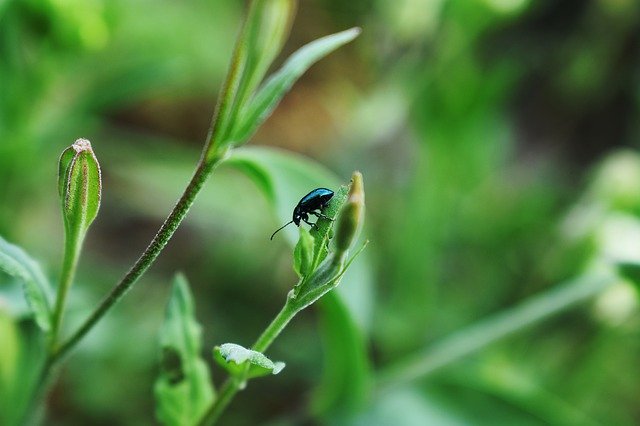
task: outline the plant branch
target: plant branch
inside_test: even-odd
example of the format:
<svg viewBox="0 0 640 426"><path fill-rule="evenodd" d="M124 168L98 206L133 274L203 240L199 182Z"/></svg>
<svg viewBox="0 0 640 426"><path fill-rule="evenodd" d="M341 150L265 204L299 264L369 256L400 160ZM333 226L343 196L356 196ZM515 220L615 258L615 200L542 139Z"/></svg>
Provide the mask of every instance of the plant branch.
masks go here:
<svg viewBox="0 0 640 426"><path fill-rule="evenodd" d="M57 362L78 344L78 343L108 311L112 307L116 304L156 259L171 238L186 215L205 182L215 167L224 157L219 157L209 162L200 162L191 180L173 209L149 245L126 275L122 279L108 294L94 311L68 340L64 342L52 356L52 364Z"/></svg>
<svg viewBox="0 0 640 426"><path fill-rule="evenodd" d="M207 410L198 424L201 426L214 424L219 418L234 397L237 392L243 389L246 384L249 365L247 365L244 374L238 377L230 376L223 384L216 398L208 410ZM258 338L251 349L258 352L265 352L287 325L301 309L289 296L285 304L281 310Z"/></svg>
<svg viewBox="0 0 640 426"><path fill-rule="evenodd" d="M65 236L65 244L64 255L61 274L57 291L56 301L52 317L52 326L49 338L49 350L51 354L56 350L56 346L62 323L62 319L66 300L69 289L73 281L79 258L81 246L77 241L73 241L68 232Z"/></svg>
<svg viewBox="0 0 640 426"><path fill-rule="evenodd" d="M430 346L425 350L397 364L382 371L378 376L377 391L383 393L403 384L419 379L453 363L467 355L477 352L492 343L532 326L577 304L597 295L618 281L619 277L609 271L596 273L589 273L559 285L539 295L534 296L514 307L507 309L484 320L459 331Z"/></svg>

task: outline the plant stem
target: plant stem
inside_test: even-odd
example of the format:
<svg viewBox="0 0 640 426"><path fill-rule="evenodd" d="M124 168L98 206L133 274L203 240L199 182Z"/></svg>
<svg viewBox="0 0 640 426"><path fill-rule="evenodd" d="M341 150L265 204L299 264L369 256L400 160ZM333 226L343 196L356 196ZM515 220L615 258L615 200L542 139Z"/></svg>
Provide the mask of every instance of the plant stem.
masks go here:
<svg viewBox="0 0 640 426"><path fill-rule="evenodd" d="M575 305L597 295L619 281L619 277L609 270L605 272L589 273L559 285L539 295L534 296L514 307L507 309L484 320L457 332L432 345L424 351L382 371L378 376L377 391L383 393L403 384L422 378L470 354L478 351L492 343L534 325Z"/></svg>
<svg viewBox="0 0 640 426"><path fill-rule="evenodd" d="M72 238L71 235L78 235L67 232L65 236L65 244L64 255L61 274L58 287L55 306L52 316L52 326L49 338L49 352L52 353L56 350L56 346L62 323L62 319L67 296L70 287L71 287L77 266L82 242L76 238Z"/></svg>
<svg viewBox="0 0 640 426"><path fill-rule="evenodd" d="M198 424L201 426L214 424L219 418L231 401L237 392L245 387L247 379L247 375L249 368L248 364L244 374L238 377L229 376L222 386L215 400L203 416ZM252 349L259 352L265 352L286 326L300 310L299 306L288 297L284 306L263 332L253 345Z"/></svg>
<svg viewBox="0 0 640 426"><path fill-rule="evenodd" d="M69 339L63 343L51 357L51 364L55 364L74 347L83 338L114 304L118 302L137 280L152 264L166 245L186 215L205 182L217 164L222 160L224 156L219 156L210 161L201 161L196 169L192 178L179 200L149 245L126 275L122 279L110 292L93 312Z"/></svg>
<svg viewBox="0 0 640 426"><path fill-rule="evenodd" d="M293 302L291 298L287 297L285 304L280 312L276 316L259 337L253 345L252 349L258 352L265 352L286 326L301 309L298 307L297 303Z"/></svg>

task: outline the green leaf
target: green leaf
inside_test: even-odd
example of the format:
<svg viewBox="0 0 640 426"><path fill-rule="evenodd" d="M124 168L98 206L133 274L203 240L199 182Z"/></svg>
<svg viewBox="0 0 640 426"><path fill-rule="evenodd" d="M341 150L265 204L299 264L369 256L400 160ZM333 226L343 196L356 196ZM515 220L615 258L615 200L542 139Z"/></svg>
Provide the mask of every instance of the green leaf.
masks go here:
<svg viewBox="0 0 640 426"><path fill-rule="evenodd" d="M300 237L294 249L294 269L299 276L302 277L306 276L311 270L313 259L313 255L314 239L306 228L299 227Z"/></svg>
<svg viewBox="0 0 640 426"><path fill-rule="evenodd" d="M239 86L235 101L238 108L244 108L247 101L261 82L269 68L280 52L288 36L295 13L296 2L292 0L264 0L251 3L252 7L249 13L246 29L246 62L243 74L243 78Z"/></svg>
<svg viewBox="0 0 640 426"><path fill-rule="evenodd" d="M325 350L323 356L323 379L315 394L313 404L314 412L325 415L338 413L343 414L357 411L365 401L370 382L369 365L365 341L362 331L354 322L351 314L345 305L333 291L321 298L320 309L320 330Z"/></svg>
<svg viewBox="0 0 640 426"><path fill-rule="evenodd" d="M327 419L328 424L342 424L376 426L390 425L399 426L422 426L426 425L449 426L463 426L471 424L478 425L482 424L493 425L517 424L522 425L530 423L508 423L495 421L491 422L483 421L485 419L476 419L463 411L452 405L449 401L443 402L441 397L437 394L433 396L416 387L402 387L391 392L379 395L372 399L366 408L361 411L355 418L351 418L346 422L341 417ZM453 396L454 402L462 405L465 403L458 400ZM470 417L476 421L469 421Z"/></svg>
<svg viewBox="0 0 640 426"><path fill-rule="evenodd" d="M348 30L321 38L306 45L293 54L286 62L280 70L270 77L258 91L253 99L244 106L240 112L239 120L232 133L232 140L239 142L247 141L264 121L268 118L284 96L305 71L316 62L343 45L355 39L360 33L360 28L353 28Z"/></svg>
<svg viewBox="0 0 640 426"><path fill-rule="evenodd" d="M20 321L12 318L10 314L0 305L0 424L4 426L17 426L25 424L25 417L34 414L29 412L30 404L37 386L40 372L43 364L45 351L43 334L33 321Z"/></svg>
<svg viewBox="0 0 640 426"><path fill-rule="evenodd" d="M247 379L261 376L278 374L285 367L285 363L281 362L273 362L262 353L248 349L236 344L229 343L214 347L214 359L232 375L236 376L240 376L247 372Z"/></svg>
<svg viewBox="0 0 640 426"><path fill-rule="evenodd" d="M337 201L341 196L340 183L348 178L340 178L318 163L298 154L263 147L247 146L235 150L225 163L225 167L231 166L244 172L262 191L275 212L274 228L291 219L293 209L301 197L314 188L324 187L336 190L334 197ZM370 328L373 309L373 278L366 252L360 259L351 266L344 276L349 285L337 287L337 291L346 303L359 326L366 330ZM293 248L298 240L298 234L293 226L288 226L280 234L284 234ZM321 230L325 221L319 221L319 226ZM344 194L346 198L347 190L345 186ZM332 209L331 203L326 211Z"/></svg>
<svg viewBox="0 0 640 426"><path fill-rule="evenodd" d="M232 137L235 124L240 113L262 79L273 61L280 51L289 33L294 14L295 4L294 0L258 0L251 3L242 31L239 37L232 56L230 68L221 91L216 122L212 136L213 142L208 149L207 156L209 160L220 153L222 148L237 141Z"/></svg>
<svg viewBox="0 0 640 426"><path fill-rule="evenodd" d="M208 368L200 355L201 347L201 326L195 321L194 303L185 277L178 274L174 280L173 287L160 336L160 341L162 350L161 371L154 388L157 404L156 412L157 418L165 425L192 425L197 422L214 399L214 390L211 382Z"/></svg>
<svg viewBox="0 0 640 426"><path fill-rule="evenodd" d="M338 188L341 180L321 165L297 154L261 147L248 146L234 150L229 159L225 161L224 167L230 166L240 170L252 179L265 196L275 212L274 226L279 225L291 219L293 209L300 199L311 190L318 187L324 187L332 189ZM284 234L293 247L298 239L298 232L292 225L282 231L278 235Z"/></svg>
<svg viewBox="0 0 640 426"><path fill-rule="evenodd" d="M30 257L19 247L9 243L0 236L0 269L6 273L21 280L23 284L24 295L37 323L42 330L47 331L51 329L51 313L49 300L50 290L49 284L45 276L37 262Z"/></svg>

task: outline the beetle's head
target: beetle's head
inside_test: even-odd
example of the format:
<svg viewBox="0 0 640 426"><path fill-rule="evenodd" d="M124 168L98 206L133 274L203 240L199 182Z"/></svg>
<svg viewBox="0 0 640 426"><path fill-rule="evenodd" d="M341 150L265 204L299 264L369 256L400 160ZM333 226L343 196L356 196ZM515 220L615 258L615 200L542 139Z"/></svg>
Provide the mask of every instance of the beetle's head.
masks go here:
<svg viewBox="0 0 640 426"><path fill-rule="evenodd" d="M300 221L302 220L303 216L303 214L299 211L296 209L294 212L292 220L296 226L300 226Z"/></svg>

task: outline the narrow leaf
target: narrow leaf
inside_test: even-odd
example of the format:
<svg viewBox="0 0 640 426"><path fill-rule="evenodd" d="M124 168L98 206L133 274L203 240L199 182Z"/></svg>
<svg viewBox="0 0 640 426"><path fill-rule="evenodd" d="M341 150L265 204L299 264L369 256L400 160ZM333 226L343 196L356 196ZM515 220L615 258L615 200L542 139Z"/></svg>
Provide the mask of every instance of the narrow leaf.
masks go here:
<svg viewBox="0 0 640 426"><path fill-rule="evenodd" d="M207 152L207 158L211 159L223 146L235 141L231 137L236 119L275 58L279 53L289 33L294 14L295 6L295 0L261 0L252 2L234 50L229 70L223 86L218 107L217 122L214 128L213 141Z"/></svg>
<svg viewBox="0 0 640 426"><path fill-rule="evenodd" d="M235 102L238 109L243 108L249 98L263 79L267 71L281 50L288 36L295 12L295 0L265 0L252 3L252 9L249 14L247 25L246 56L246 64Z"/></svg>
<svg viewBox="0 0 640 426"><path fill-rule="evenodd" d="M30 257L19 247L9 243L0 236L0 270L8 274L21 280L23 284L24 295L37 323L42 330L47 331L51 328L51 318L49 298L50 292L49 284L45 276L37 262Z"/></svg>
<svg viewBox="0 0 640 426"><path fill-rule="evenodd" d="M178 275L174 280L173 288L167 308L164 322L160 335L160 339L162 351L161 358L161 372L155 384L155 394L157 402L156 414L158 419L165 425L194 425L214 399L214 391L211 382L208 368L200 355L201 347L201 328L195 319L193 299L184 276Z"/></svg>
<svg viewBox="0 0 640 426"><path fill-rule="evenodd" d="M263 354L259 352L244 348L243 346L231 343L227 343L214 347L214 359L231 374L235 376L243 375L248 364L247 379L261 376L278 374L285 367L285 363L281 362L273 362Z"/></svg>
<svg viewBox="0 0 640 426"><path fill-rule="evenodd" d="M239 124L232 134L232 139L237 142L244 142L248 140L262 123L268 118L283 97L304 72L316 62L341 46L353 40L360 32L359 28L352 29L321 38L310 43L300 49L289 58L280 70L271 76L250 102L241 110Z"/></svg>

